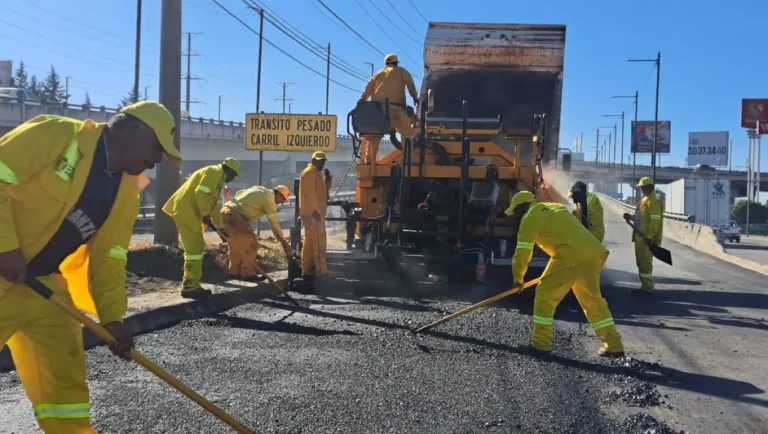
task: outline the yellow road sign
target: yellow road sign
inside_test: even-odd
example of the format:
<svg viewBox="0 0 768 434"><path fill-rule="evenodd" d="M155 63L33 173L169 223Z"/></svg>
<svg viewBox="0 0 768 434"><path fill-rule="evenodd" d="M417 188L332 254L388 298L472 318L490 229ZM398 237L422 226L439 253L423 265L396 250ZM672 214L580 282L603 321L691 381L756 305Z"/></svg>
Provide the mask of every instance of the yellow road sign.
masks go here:
<svg viewBox="0 0 768 434"><path fill-rule="evenodd" d="M336 148L337 117L332 115L287 114L250 113L246 115L246 129L245 146L246 150L279 151L312 152L317 151L334 152Z"/></svg>

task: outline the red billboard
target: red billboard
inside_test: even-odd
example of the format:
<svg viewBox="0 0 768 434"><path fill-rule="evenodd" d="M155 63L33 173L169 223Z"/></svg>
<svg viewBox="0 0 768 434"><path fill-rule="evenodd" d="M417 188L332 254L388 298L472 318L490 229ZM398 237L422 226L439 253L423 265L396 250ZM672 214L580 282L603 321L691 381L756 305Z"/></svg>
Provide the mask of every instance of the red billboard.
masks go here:
<svg viewBox="0 0 768 434"><path fill-rule="evenodd" d="M768 134L768 99L742 99L742 106L741 127L755 129L757 122L760 122L760 134Z"/></svg>

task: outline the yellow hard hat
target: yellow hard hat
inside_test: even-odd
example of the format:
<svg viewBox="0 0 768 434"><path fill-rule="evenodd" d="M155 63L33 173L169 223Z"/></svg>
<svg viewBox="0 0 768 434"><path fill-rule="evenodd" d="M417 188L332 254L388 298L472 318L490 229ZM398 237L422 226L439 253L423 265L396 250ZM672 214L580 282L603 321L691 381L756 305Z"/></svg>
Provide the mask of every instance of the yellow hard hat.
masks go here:
<svg viewBox="0 0 768 434"><path fill-rule="evenodd" d="M654 184L653 180L649 177L644 177L642 178L641 178L636 186L638 188L647 186L652 185Z"/></svg>
<svg viewBox="0 0 768 434"><path fill-rule="evenodd" d="M286 198L287 200L290 195L290 189L286 186L282 185L278 185L275 189L276 190L285 198Z"/></svg>
<svg viewBox="0 0 768 434"><path fill-rule="evenodd" d="M396 54L389 54L385 56L384 61L385 64L394 63L399 63L399 60Z"/></svg>
<svg viewBox="0 0 768 434"><path fill-rule="evenodd" d="M147 100L123 107L120 112L137 118L153 130L165 153L167 159L172 163L177 164L181 163L182 159L181 155L173 142L176 125L173 116L162 104L152 101Z"/></svg>
<svg viewBox="0 0 768 434"><path fill-rule="evenodd" d="M233 170L239 178L241 175L241 163L236 159L232 157L228 157L221 163L225 166Z"/></svg>
<svg viewBox="0 0 768 434"><path fill-rule="evenodd" d="M536 197L529 191L520 191L513 196L511 200L510 205L505 212L506 215L512 215L516 207L522 204L527 203L531 203L536 201Z"/></svg>
<svg viewBox="0 0 768 434"><path fill-rule="evenodd" d="M324 152L320 151L317 151L312 154L312 160L327 160L326 154Z"/></svg>

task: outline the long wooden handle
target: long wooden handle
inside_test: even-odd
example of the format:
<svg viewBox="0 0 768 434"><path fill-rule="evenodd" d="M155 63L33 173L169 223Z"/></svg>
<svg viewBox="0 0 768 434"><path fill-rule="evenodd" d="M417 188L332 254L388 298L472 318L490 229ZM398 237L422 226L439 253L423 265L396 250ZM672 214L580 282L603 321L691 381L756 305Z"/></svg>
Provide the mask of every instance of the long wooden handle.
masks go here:
<svg viewBox="0 0 768 434"><path fill-rule="evenodd" d="M541 277L529 281L520 286L516 286L497 295L470 306L438 320L414 330L413 331L417 333L427 330L451 320L482 307L490 304L535 285L541 281Z"/></svg>
<svg viewBox="0 0 768 434"><path fill-rule="evenodd" d="M133 348L130 353L132 359L177 390L214 415L239 433L246 434L253 434L251 431L230 415L184 384L171 374L160 367ZM35 277L26 281L27 286L54 304L83 325L107 343L115 343L116 341L112 334L104 327L90 318L68 303L61 299Z"/></svg>

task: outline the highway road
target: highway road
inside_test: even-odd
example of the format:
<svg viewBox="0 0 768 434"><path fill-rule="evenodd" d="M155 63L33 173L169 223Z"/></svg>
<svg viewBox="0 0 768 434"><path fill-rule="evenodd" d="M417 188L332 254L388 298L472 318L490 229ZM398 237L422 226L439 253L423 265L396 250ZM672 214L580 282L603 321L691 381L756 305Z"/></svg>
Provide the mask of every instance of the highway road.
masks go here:
<svg viewBox="0 0 768 434"><path fill-rule="evenodd" d="M742 236L740 243L727 242L725 245L726 250L728 253L738 257L750 260L763 264L768 264L768 237L750 236Z"/></svg>
<svg viewBox="0 0 768 434"><path fill-rule="evenodd" d="M333 280L319 290L319 295L300 296L312 306L294 313L291 306L277 300L241 306L216 317L187 322L137 338L141 350L260 433L669 433L683 431L695 433L761 433L768 424L768 370L763 369L768 352L768 301L763 276L719 261L672 242L665 243L673 252L675 267L657 264L657 292L652 296L632 296L629 291L638 285L629 233L621 220L608 214L606 245L612 252L603 275L603 288L631 358L621 361L605 361L594 355L599 345L571 296L558 310L555 323L554 357L541 360L523 350L529 338L532 292L450 322L426 336L413 336L408 330L483 297L477 287L419 284L411 288L394 280L384 269L366 274L373 282L356 281L342 268L334 268ZM135 365L116 361L104 347L88 351L94 425L103 433L225 433L229 430ZM35 433L30 409L14 373L0 374L0 432Z"/></svg>

